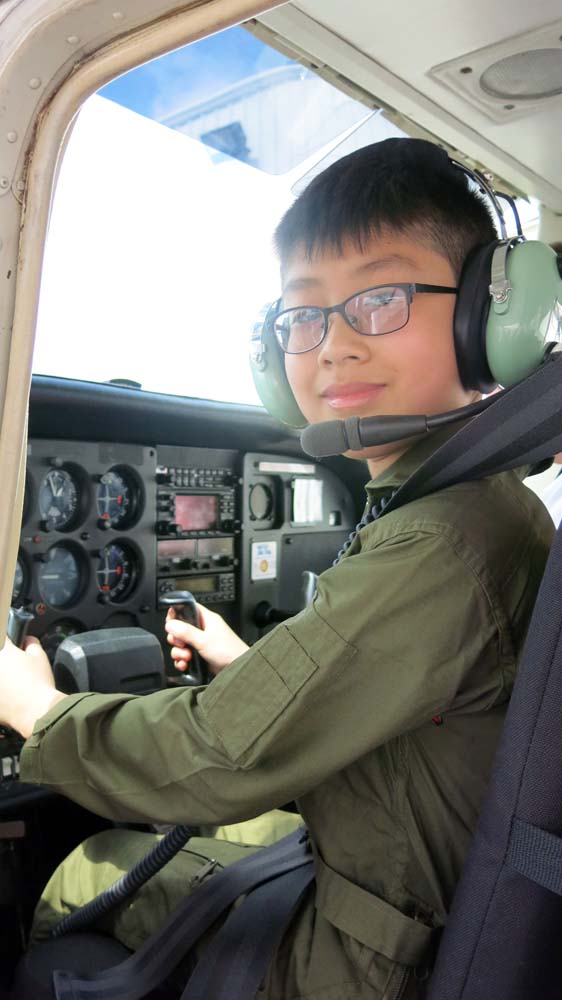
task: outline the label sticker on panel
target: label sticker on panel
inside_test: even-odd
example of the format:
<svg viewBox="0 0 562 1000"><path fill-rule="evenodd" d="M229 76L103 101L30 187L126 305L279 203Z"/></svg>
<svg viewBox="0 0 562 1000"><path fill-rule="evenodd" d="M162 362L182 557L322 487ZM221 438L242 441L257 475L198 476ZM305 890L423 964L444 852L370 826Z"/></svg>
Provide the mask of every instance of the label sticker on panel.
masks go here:
<svg viewBox="0 0 562 1000"><path fill-rule="evenodd" d="M277 542L272 541L268 542L262 542L252 543L251 550L251 580L254 581L268 579L275 579L277 576Z"/></svg>

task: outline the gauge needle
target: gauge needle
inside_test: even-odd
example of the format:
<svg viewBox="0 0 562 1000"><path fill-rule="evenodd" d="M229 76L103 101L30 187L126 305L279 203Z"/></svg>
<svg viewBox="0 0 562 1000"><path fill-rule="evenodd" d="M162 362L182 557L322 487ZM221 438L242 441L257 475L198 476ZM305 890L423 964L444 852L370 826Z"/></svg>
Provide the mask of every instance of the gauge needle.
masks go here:
<svg viewBox="0 0 562 1000"><path fill-rule="evenodd" d="M63 491L63 485L57 491L56 484L53 483L53 479L57 476L54 472L50 472L47 477L51 490L53 497L57 497L62 495Z"/></svg>

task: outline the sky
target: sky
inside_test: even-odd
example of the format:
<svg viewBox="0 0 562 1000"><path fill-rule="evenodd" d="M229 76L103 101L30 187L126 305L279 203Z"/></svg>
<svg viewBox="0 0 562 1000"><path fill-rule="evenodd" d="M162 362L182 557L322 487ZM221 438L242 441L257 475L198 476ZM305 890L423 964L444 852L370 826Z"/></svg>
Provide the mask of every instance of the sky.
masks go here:
<svg viewBox="0 0 562 1000"><path fill-rule="evenodd" d="M291 63L241 28L234 28L132 71L87 101L77 119L62 163L54 199L45 256L33 367L35 372L100 381L124 377L138 382L147 390L236 402L259 403L249 370L248 343L258 312L280 294L279 267L271 244L274 228L293 200L295 182L334 154L334 146L371 112L302 67L278 87L233 103L226 106L226 122L242 122L258 158L276 142L283 148L301 150L295 169L283 174L267 172L217 152L154 119L206 99L258 73ZM291 128L306 139L303 143L291 141Z"/></svg>
<svg viewBox="0 0 562 1000"><path fill-rule="evenodd" d="M100 94L139 113L158 120L188 104L193 104L206 99L244 78L278 66L291 64L291 60L265 45L242 27L234 27L145 64L115 80L101 90Z"/></svg>

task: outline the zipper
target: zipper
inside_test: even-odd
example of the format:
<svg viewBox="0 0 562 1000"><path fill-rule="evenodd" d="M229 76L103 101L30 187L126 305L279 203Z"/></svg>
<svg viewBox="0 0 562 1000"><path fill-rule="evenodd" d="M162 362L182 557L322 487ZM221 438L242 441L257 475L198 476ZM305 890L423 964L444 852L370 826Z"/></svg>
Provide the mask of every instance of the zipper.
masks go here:
<svg viewBox="0 0 562 1000"><path fill-rule="evenodd" d="M384 1000L399 1000L403 997L409 980L411 969L406 966L397 966L392 979L390 990Z"/></svg>

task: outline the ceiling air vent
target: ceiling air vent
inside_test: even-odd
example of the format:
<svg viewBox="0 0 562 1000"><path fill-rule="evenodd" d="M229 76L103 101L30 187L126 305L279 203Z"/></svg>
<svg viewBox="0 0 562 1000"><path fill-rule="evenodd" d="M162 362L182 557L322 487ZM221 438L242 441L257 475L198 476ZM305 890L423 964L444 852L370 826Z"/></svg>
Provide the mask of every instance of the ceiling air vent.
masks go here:
<svg viewBox="0 0 562 1000"><path fill-rule="evenodd" d="M499 124L520 118L539 108L549 108L556 102L562 103L562 19L543 27L466 54L432 68L429 72L430 76L453 91Z"/></svg>

